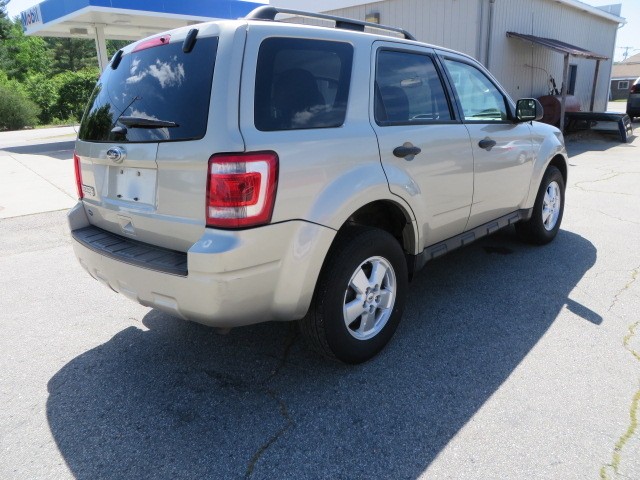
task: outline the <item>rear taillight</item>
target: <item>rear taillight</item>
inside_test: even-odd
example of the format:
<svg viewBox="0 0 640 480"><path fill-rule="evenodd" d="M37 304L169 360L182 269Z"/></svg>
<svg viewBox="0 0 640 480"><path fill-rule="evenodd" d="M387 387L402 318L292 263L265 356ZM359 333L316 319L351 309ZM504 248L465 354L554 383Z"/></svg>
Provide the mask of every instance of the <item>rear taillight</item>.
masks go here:
<svg viewBox="0 0 640 480"><path fill-rule="evenodd" d="M79 200L83 199L82 178L80 160L79 156L74 152L74 164L75 176L78 198Z"/></svg>
<svg viewBox="0 0 640 480"><path fill-rule="evenodd" d="M260 225L268 223L271 219L276 196L278 173L278 155L274 152L254 152L245 154L227 154L215 155L209 158L206 212L207 226L227 228L240 228Z"/></svg>
<svg viewBox="0 0 640 480"><path fill-rule="evenodd" d="M630 89L630 93L640 93L640 83L632 85Z"/></svg>

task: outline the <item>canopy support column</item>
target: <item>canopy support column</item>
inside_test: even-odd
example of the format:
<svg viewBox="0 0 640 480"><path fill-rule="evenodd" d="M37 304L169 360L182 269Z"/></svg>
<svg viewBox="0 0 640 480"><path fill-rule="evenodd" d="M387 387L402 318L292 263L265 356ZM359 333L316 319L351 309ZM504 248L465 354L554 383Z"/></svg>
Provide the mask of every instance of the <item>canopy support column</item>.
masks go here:
<svg viewBox="0 0 640 480"><path fill-rule="evenodd" d="M569 55L568 53L564 55L564 59L563 78L561 96L561 103L560 130L564 131L565 118L566 106L566 100L568 83L569 67Z"/></svg>
<svg viewBox="0 0 640 480"><path fill-rule="evenodd" d="M596 93L597 82L599 74L599 70L601 61L598 59L596 62L596 64L593 82L591 97L590 106L590 111L593 112L594 110L595 97Z"/></svg>
<svg viewBox="0 0 640 480"><path fill-rule="evenodd" d="M104 24L94 24L95 39L98 62L100 70L104 71L109 62L106 44L106 40L104 32Z"/></svg>

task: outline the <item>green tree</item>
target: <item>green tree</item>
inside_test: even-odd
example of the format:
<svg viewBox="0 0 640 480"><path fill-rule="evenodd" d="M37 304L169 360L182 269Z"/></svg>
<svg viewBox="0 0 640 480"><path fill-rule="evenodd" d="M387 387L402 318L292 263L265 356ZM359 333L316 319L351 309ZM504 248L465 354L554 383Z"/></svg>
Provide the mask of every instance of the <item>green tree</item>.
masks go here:
<svg viewBox="0 0 640 480"><path fill-rule="evenodd" d="M52 115L56 118L63 120L70 120L77 121L81 119L82 115L99 76L99 69L95 67L72 72L72 71L62 73L55 76L54 81L57 85L57 99L56 103L52 108Z"/></svg>
<svg viewBox="0 0 640 480"><path fill-rule="evenodd" d="M107 40L106 43L108 56L109 60L116 52L132 42L127 40Z"/></svg>
<svg viewBox="0 0 640 480"><path fill-rule="evenodd" d="M7 3L9 3L9 0L0 0L0 40L4 40L7 36L11 27L11 20L9 20L9 16L7 13Z"/></svg>
<svg viewBox="0 0 640 480"><path fill-rule="evenodd" d="M21 85L28 94L30 99L36 103L40 109L38 120L38 124L47 124L51 123L55 120L58 111L57 106L59 99L59 83L49 75L44 73L31 73Z"/></svg>
<svg viewBox="0 0 640 480"><path fill-rule="evenodd" d="M8 17L6 9L6 5L8 4L9 0L0 0L0 41L6 38L11 27L11 22Z"/></svg>
<svg viewBox="0 0 640 480"><path fill-rule="evenodd" d="M97 58L95 42L89 39L60 38L49 37L45 39L52 62L52 72L54 75L60 73L79 70L97 65Z"/></svg>
<svg viewBox="0 0 640 480"><path fill-rule="evenodd" d="M22 25L18 22L12 22L7 38L0 41L0 70L5 71L9 79L15 79L21 82L25 80L29 73L42 73L49 74L51 66L51 60L47 45L43 38L24 35Z"/></svg>

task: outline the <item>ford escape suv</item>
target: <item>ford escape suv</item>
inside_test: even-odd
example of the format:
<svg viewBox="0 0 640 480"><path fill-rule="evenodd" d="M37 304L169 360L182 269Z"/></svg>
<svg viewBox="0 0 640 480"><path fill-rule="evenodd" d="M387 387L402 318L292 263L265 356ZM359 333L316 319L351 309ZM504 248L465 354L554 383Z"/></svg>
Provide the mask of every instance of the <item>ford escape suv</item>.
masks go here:
<svg viewBox="0 0 640 480"><path fill-rule="evenodd" d="M370 359L389 341L401 319L409 278L429 260L513 223L522 239L542 245L554 239L561 224L568 163L561 133L553 127L539 123L543 110L537 101L526 98L515 103L486 69L467 55L417 42L403 30L351 20L263 6L238 21L216 21L175 30L134 43L116 53L95 87L81 123L74 157L79 200L68 216L76 258L94 278L134 301L207 326L232 327L273 320L299 321L303 334L319 352L352 364ZM278 13L321 17L335 21L335 28L275 22Z"/></svg>

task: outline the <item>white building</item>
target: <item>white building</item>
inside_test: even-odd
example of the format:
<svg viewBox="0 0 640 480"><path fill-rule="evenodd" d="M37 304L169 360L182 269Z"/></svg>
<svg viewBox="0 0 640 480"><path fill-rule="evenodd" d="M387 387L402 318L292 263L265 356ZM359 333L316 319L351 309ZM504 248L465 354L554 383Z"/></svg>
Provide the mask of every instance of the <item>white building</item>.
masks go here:
<svg viewBox="0 0 640 480"><path fill-rule="evenodd" d="M359 0L218 0L206 2L151 2L144 0L117 2L119 6L106 6L103 0L45 0L20 14L26 34L96 39L101 68L107 64L105 38L116 38L133 40L168 29L214 18L238 18L257 6L266 3L279 7L316 12L320 11L340 16L363 20L369 18L384 24L401 27L413 34L418 40L464 52L478 59L487 66L514 98L537 97L549 93L549 75L556 79L559 89L564 77L565 56L567 60L567 85L569 93L574 93L584 110L605 110L609 92L609 81L617 29L624 19L620 17L620 5L597 8L576 0L385 0L374 2ZM534 43L507 36L507 32L537 37Z"/></svg>
<svg viewBox="0 0 640 480"><path fill-rule="evenodd" d="M352 0L271 0L274 6L325 13L362 20L369 18L383 24L401 27L413 34L418 40L464 52L480 60L498 79L514 99L526 97L538 97L549 93L549 75L556 79L558 90L562 84L565 54L569 51L576 53L569 56L569 63L567 89L579 99L583 111L590 110L593 95L593 110L606 110L614 49L618 27L625 22L620 16L620 5L597 8L576 0L386 0L375 2ZM550 47L508 36L507 32L535 36L545 44L548 39L558 41ZM599 61L588 57L592 52L606 58ZM581 52L572 47L578 47L587 53Z"/></svg>

